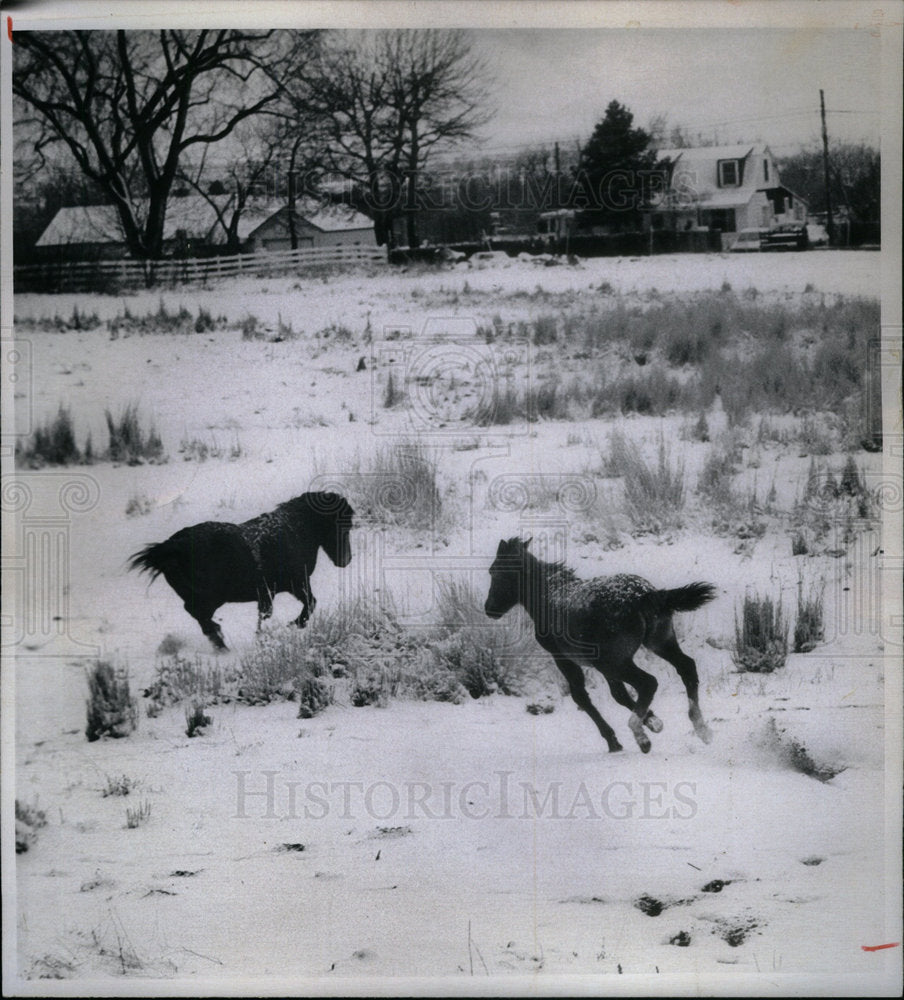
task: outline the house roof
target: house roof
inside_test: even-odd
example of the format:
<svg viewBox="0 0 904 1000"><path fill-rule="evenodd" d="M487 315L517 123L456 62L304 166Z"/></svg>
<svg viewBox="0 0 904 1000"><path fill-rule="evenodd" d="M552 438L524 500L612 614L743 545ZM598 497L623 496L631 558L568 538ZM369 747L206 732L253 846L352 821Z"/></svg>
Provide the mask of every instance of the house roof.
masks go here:
<svg viewBox="0 0 904 1000"><path fill-rule="evenodd" d="M126 241L116 208L112 205L69 206L59 210L35 245L42 247L83 243L124 244ZM184 230L188 238L207 239L218 226L216 211L207 200L199 196L173 197L168 202L163 236L165 240L175 239L179 230ZM146 207L146 202L137 204L139 217Z"/></svg>
<svg viewBox="0 0 904 1000"><path fill-rule="evenodd" d="M719 184L718 163L724 160L746 160L753 155L754 159L767 153L769 148L763 143L747 143L736 145L660 150L658 155L662 158L667 157L673 161L671 187L672 192L679 194L688 202L714 208L728 208L748 204L751 198L763 186L757 181L758 169L742 169L740 185L722 188Z"/></svg>
<svg viewBox="0 0 904 1000"><path fill-rule="evenodd" d="M36 243L40 247L86 243L122 244L126 242L117 211L113 205L70 206L59 210ZM189 238L208 240L213 243L225 243L226 234L218 220L216 210L207 199L200 196L172 197L168 203L164 231L164 240L175 239L179 230L183 230ZM369 217L345 205L326 203L317 199L300 199L296 207L296 215L302 220L323 232L336 232L373 229L373 222ZM239 218L238 237L245 240L276 215L287 210L284 202L269 202L250 206ZM229 219L228 203L231 195L214 200L221 209L227 208L224 218ZM139 215L147 203L140 203L138 209Z"/></svg>
<svg viewBox="0 0 904 1000"><path fill-rule="evenodd" d="M296 202L296 218L323 232L341 232L373 229L373 221L367 216L346 205L329 203L315 198L304 198ZM239 221L238 234L242 240L251 237L265 224L278 215L288 213L286 203L278 202L253 207L243 214Z"/></svg>
<svg viewBox="0 0 904 1000"><path fill-rule="evenodd" d="M715 161L723 159L732 159L745 158L751 151L761 154L769 148L763 143L751 143L747 143L721 146L663 149L658 151L659 158L668 158L672 160L682 157L687 162L691 160L699 160Z"/></svg>

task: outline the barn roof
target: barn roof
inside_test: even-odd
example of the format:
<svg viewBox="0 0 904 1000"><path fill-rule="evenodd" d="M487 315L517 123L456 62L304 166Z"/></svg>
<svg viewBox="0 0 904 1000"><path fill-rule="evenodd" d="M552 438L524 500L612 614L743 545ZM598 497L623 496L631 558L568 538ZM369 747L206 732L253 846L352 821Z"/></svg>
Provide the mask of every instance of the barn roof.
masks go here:
<svg viewBox="0 0 904 1000"><path fill-rule="evenodd" d="M69 206L59 210L37 242L39 247L85 243L122 244L126 242L117 211L114 205ZM164 232L164 240L175 239L178 231L183 229L189 238L202 239L210 238L213 231L219 227L215 209L207 200L199 196L173 197L168 201ZM146 209L146 201L136 207L140 217ZM226 204L228 199L224 198L221 207Z"/></svg>
<svg viewBox="0 0 904 1000"><path fill-rule="evenodd" d="M113 205L70 206L59 210L36 243L38 247L78 244L122 244L126 242L117 211ZM224 243L225 232L219 222L216 211L207 199L200 196L172 197L168 204L164 232L164 240L175 239L178 231L183 230L189 238L207 240L212 243ZM348 206L309 198L298 200L295 214L302 220L323 232L340 232L372 229L373 223L370 218ZM288 211L284 202L265 202L251 205L239 218L238 237L245 240L276 215ZM230 214L228 206L231 195L216 200L228 223ZM145 207L144 203L138 206L139 216Z"/></svg>

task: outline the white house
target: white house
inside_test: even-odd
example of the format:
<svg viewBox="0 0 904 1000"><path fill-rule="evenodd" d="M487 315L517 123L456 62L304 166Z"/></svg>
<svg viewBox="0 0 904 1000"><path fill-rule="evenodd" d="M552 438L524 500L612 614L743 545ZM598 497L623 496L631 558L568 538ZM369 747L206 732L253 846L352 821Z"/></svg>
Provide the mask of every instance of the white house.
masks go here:
<svg viewBox="0 0 904 1000"><path fill-rule="evenodd" d="M371 219L347 205L337 204L307 198L300 199L296 205L294 222L297 247L315 247L349 245L375 245L374 223ZM238 235L245 249L252 252L258 250L282 250L291 248L290 211L284 203L248 209L239 220Z"/></svg>
<svg viewBox="0 0 904 1000"><path fill-rule="evenodd" d="M660 159L668 158L672 164L669 184L658 206L651 210L651 225L657 229L688 230L698 228L721 230L723 248L730 246L740 231L747 228L768 228L787 223L807 221L807 204L781 183L772 153L766 144L748 144L658 151Z"/></svg>

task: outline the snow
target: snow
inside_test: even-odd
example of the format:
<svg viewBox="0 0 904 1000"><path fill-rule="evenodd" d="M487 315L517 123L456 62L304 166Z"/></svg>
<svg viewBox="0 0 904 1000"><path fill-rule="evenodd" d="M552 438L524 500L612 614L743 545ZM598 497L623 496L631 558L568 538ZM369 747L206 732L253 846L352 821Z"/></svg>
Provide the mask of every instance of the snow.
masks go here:
<svg viewBox="0 0 904 1000"><path fill-rule="evenodd" d="M382 582L414 617L430 613L430 579L441 572L469 572L480 590L497 541L531 525L561 536L578 575L635 571L664 587L712 579L718 600L675 621L682 645L699 663L702 709L716 736L707 746L693 734L681 681L668 665L643 652L638 662L660 680L655 708L665 727L644 756L602 683L590 693L627 748L610 756L587 718L557 692L552 714L530 715L524 698L493 697L460 705L397 701L382 709L335 704L312 720L298 720L296 704L213 705L207 734L189 740L182 705L145 717L128 739L88 743L84 736L85 667L93 652L128 663L134 692L153 679L159 641L168 633L184 643L183 655L213 658L205 639L168 587L125 572L125 559L138 548L199 520L253 517L412 431L408 413L381 407L387 361L374 367L364 330L387 352L412 342L391 333L401 326L432 336L474 361L473 331L501 309L519 309L513 293L566 292L648 297L653 290L757 289L780 300L804 294L876 295L877 254L806 254L605 259L552 268L492 260L485 267L243 281L118 296L18 295L16 320L70 315L74 306L101 319L185 306L305 333L278 343L242 340L239 330L111 338L107 330L17 333L27 343L34 385L15 414L20 433L64 403L74 412L77 437L104 441L104 413L135 401L154 420L170 456L165 465L72 467L97 494L92 509L68 514L65 624L44 644L20 649L14 667L15 726L4 781L14 754L15 798L46 811L48 824L15 862L15 896L5 904L21 989L144 994L154 989L314 993L432 991L690 994L882 993L900 972L900 949L862 949L900 940L900 887L886 880L896 869L900 666L872 608L850 617L850 589L865 594L863 559L813 556L805 572L826 578L827 641L770 675L737 674L730 657L735 607L748 587L781 591L793 608L799 571L786 534L772 530L746 548L693 520L667 538L640 537L613 551L579 518L544 526L542 513L487 511L486 490L505 474L571 476L579 486L612 421L546 422L504 433L431 428L449 517L426 533L357 529L349 571L320 560L313 579L319 614L342 598L349 573L384 557ZM684 418L630 418L619 425L650 456L661 433L695 477L707 448L680 435ZM804 483L809 459L790 449L764 447L759 482L775 482L779 507L789 508ZM218 613L234 659L255 643L255 608L229 604ZM194 438L240 448L235 460L184 461L178 444ZM790 766L793 744L837 774L825 783ZM138 783L130 797L102 796L107 779L122 774ZM282 594L269 629L285 628L298 606ZM21 481L55 495L59 480L24 470ZM126 829L126 810L150 802L148 822ZM447 295L467 283L475 305L449 306ZM555 693L554 666L538 652L538 673ZM348 341L314 335L340 322L352 332ZM607 481L597 479L599 511L612 505ZM145 497L149 513L127 517L131 497Z"/></svg>

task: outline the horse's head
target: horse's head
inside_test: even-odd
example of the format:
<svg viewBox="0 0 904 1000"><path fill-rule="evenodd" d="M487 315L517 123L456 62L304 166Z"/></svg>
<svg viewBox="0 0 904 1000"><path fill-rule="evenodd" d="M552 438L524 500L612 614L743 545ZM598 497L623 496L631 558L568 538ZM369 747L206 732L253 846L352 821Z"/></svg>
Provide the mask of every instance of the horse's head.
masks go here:
<svg viewBox="0 0 904 1000"><path fill-rule="evenodd" d="M521 600L522 576L525 556L530 540L522 541L516 537L506 540L500 541L495 558L490 568L491 584L485 604L485 612L490 618L497 619L513 608Z"/></svg>
<svg viewBox="0 0 904 1000"><path fill-rule="evenodd" d="M352 556L350 540L350 531L353 525L354 512L347 500L339 494L331 492L306 493L302 497L310 511L318 520L317 541L332 562L340 568L345 567L350 563Z"/></svg>

